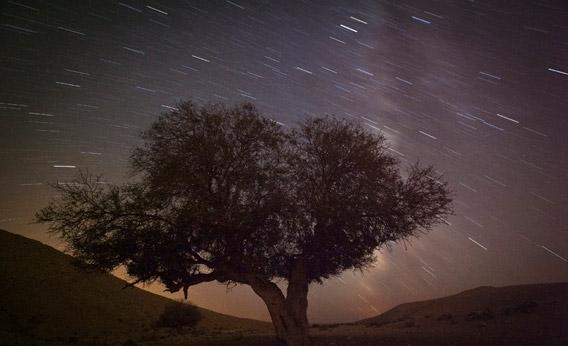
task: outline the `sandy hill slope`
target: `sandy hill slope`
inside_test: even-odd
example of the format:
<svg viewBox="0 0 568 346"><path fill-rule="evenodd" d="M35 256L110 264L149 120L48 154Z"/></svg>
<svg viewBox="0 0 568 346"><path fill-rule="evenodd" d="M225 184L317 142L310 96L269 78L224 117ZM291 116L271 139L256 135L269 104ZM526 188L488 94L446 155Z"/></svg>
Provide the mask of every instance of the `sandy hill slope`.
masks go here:
<svg viewBox="0 0 568 346"><path fill-rule="evenodd" d="M174 303L172 300L135 288L122 289L127 283L109 274L97 272L88 272L75 266L71 257L37 241L0 230L0 345L17 344L28 344L32 339L36 344L49 343L72 343L85 344L86 340L95 344L114 343L152 332L154 338L159 338L154 325L166 307ZM201 319L197 326L200 335L214 330L217 334L225 331L270 330L270 324L258 321L238 318L213 312L205 309L200 309Z"/></svg>
<svg viewBox="0 0 568 346"><path fill-rule="evenodd" d="M359 323L371 328L412 332L426 331L433 336L437 335L441 339L456 336L487 340L500 340L507 344L505 340L525 340L526 344L559 345L568 340L568 283L551 283L502 287L481 287L443 298L400 305L378 316L360 321Z"/></svg>

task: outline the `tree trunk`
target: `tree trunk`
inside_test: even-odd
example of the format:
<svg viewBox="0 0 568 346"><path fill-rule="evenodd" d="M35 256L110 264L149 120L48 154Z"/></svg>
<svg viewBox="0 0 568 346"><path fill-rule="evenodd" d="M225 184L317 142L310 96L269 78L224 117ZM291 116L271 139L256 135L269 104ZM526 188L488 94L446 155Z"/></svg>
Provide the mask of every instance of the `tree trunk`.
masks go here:
<svg viewBox="0 0 568 346"><path fill-rule="evenodd" d="M303 314L299 311L302 309L291 305L291 303L287 302L277 306L267 304L276 332L277 338L282 345L293 346L309 346L310 342L308 333L309 329L306 316L306 311L304 310Z"/></svg>
<svg viewBox="0 0 568 346"><path fill-rule="evenodd" d="M253 289L263 300L267 306L269 312L274 326L277 338L282 345L291 346L310 346L309 329L309 325L307 317L307 306L308 282L305 270L305 266L302 261L298 261L292 270L288 283L287 296L285 297L277 285L270 281L256 278L250 280L250 284Z"/></svg>

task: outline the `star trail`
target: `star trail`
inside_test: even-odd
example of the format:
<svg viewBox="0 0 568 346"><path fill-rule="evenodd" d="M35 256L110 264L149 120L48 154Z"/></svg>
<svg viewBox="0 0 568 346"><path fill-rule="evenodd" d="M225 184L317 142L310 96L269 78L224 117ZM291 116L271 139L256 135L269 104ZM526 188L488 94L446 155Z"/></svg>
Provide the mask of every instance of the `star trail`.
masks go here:
<svg viewBox="0 0 568 346"><path fill-rule="evenodd" d="M163 112L175 109L177 102L191 98L199 102L253 102L267 116L282 126L292 127L303 117L332 115L362 123L369 131L386 135L391 152L404 167L417 162L434 165L450 183L455 197L455 215L429 234L378 253L376 266L363 274L349 273L310 290L310 320L329 322L353 320L374 315L402 302L436 297L483 285L568 281L568 6L561 0L507 2L481 1L367 1L247 1L168 1L46 1L16 0L2 2L0 20L2 82L0 89L0 227L60 247L59 241L46 233L46 228L32 223L33 214L54 196L48 183L66 183L81 169L103 174L105 181L119 184L129 179L128 158L133 146L140 143L138 134ZM245 287L237 287L227 294L224 286L209 284L192 288L192 300L199 305L225 313L264 319L268 316L260 301Z"/></svg>

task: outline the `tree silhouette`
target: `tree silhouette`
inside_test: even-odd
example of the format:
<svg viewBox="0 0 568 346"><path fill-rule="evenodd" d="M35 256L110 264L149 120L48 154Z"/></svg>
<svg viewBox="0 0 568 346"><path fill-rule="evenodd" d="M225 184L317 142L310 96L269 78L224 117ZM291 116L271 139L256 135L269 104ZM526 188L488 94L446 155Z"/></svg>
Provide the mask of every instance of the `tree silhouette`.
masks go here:
<svg viewBox="0 0 568 346"><path fill-rule="evenodd" d="M74 255L83 262L108 271L122 265L137 282L161 281L171 293L182 289L186 296L189 287L204 282L217 281L229 284L247 284L266 304L279 340L288 345L309 345L307 312L309 283L320 283L349 269L363 269L374 262L374 252L383 245L413 236L432 227L451 211L448 189L431 167L412 166L404 179L399 172L397 162L386 150L384 137L371 134L355 123L330 117L305 119L296 129L288 130L260 115L252 103L230 107L209 104L202 106L186 101L176 110L163 114L142 136L144 142L132 153L133 182L120 186L105 184L97 177L84 173L73 183L55 185L60 197L36 214L37 221L50 223L50 229L65 239ZM285 293L275 282L282 279L287 282Z"/></svg>

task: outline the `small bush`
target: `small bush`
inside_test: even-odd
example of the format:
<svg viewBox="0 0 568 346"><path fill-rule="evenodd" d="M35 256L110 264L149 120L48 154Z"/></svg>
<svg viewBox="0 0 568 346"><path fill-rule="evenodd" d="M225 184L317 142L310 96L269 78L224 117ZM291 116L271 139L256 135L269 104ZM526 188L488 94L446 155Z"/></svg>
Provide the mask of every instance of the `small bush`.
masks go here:
<svg viewBox="0 0 568 346"><path fill-rule="evenodd" d="M490 309L486 309L483 311L476 311L472 312L467 315L466 319L471 321L474 320L479 320L484 321L492 319L496 316L494 314Z"/></svg>
<svg viewBox="0 0 568 346"><path fill-rule="evenodd" d="M503 314L507 316L508 316L514 313L530 313L534 312L538 304L536 302L532 301L526 301L521 303L514 306L509 306L504 308L503 310Z"/></svg>
<svg viewBox="0 0 568 346"><path fill-rule="evenodd" d="M417 327L417 326L414 320L412 319L408 319L410 320L406 320L403 325L404 328L410 328Z"/></svg>
<svg viewBox="0 0 568 346"><path fill-rule="evenodd" d="M204 328L197 328L193 330L192 329L191 335L195 336L196 337L203 336L208 334L208 330ZM241 334L241 339L242 337L242 332Z"/></svg>
<svg viewBox="0 0 568 346"><path fill-rule="evenodd" d="M323 331L328 330L335 328L339 326L339 324L315 324L311 326L314 328L316 328Z"/></svg>
<svg viewBox="0 0 568 346"><path fill-rule="evenodd" d="M388 324L392 323L392 321L386 320L379 322L370 322L366 323L366 327L381 327Z"/></svg>
<svg viewBox="0 0 568 346"><path fill-rule="evenodd" d="M201 315L198 309L194 306L189 304L180 303L176 303L167 306L156 323L157 327L175 328L177 329L185 327L194 327L201 318Z"/></svg>

